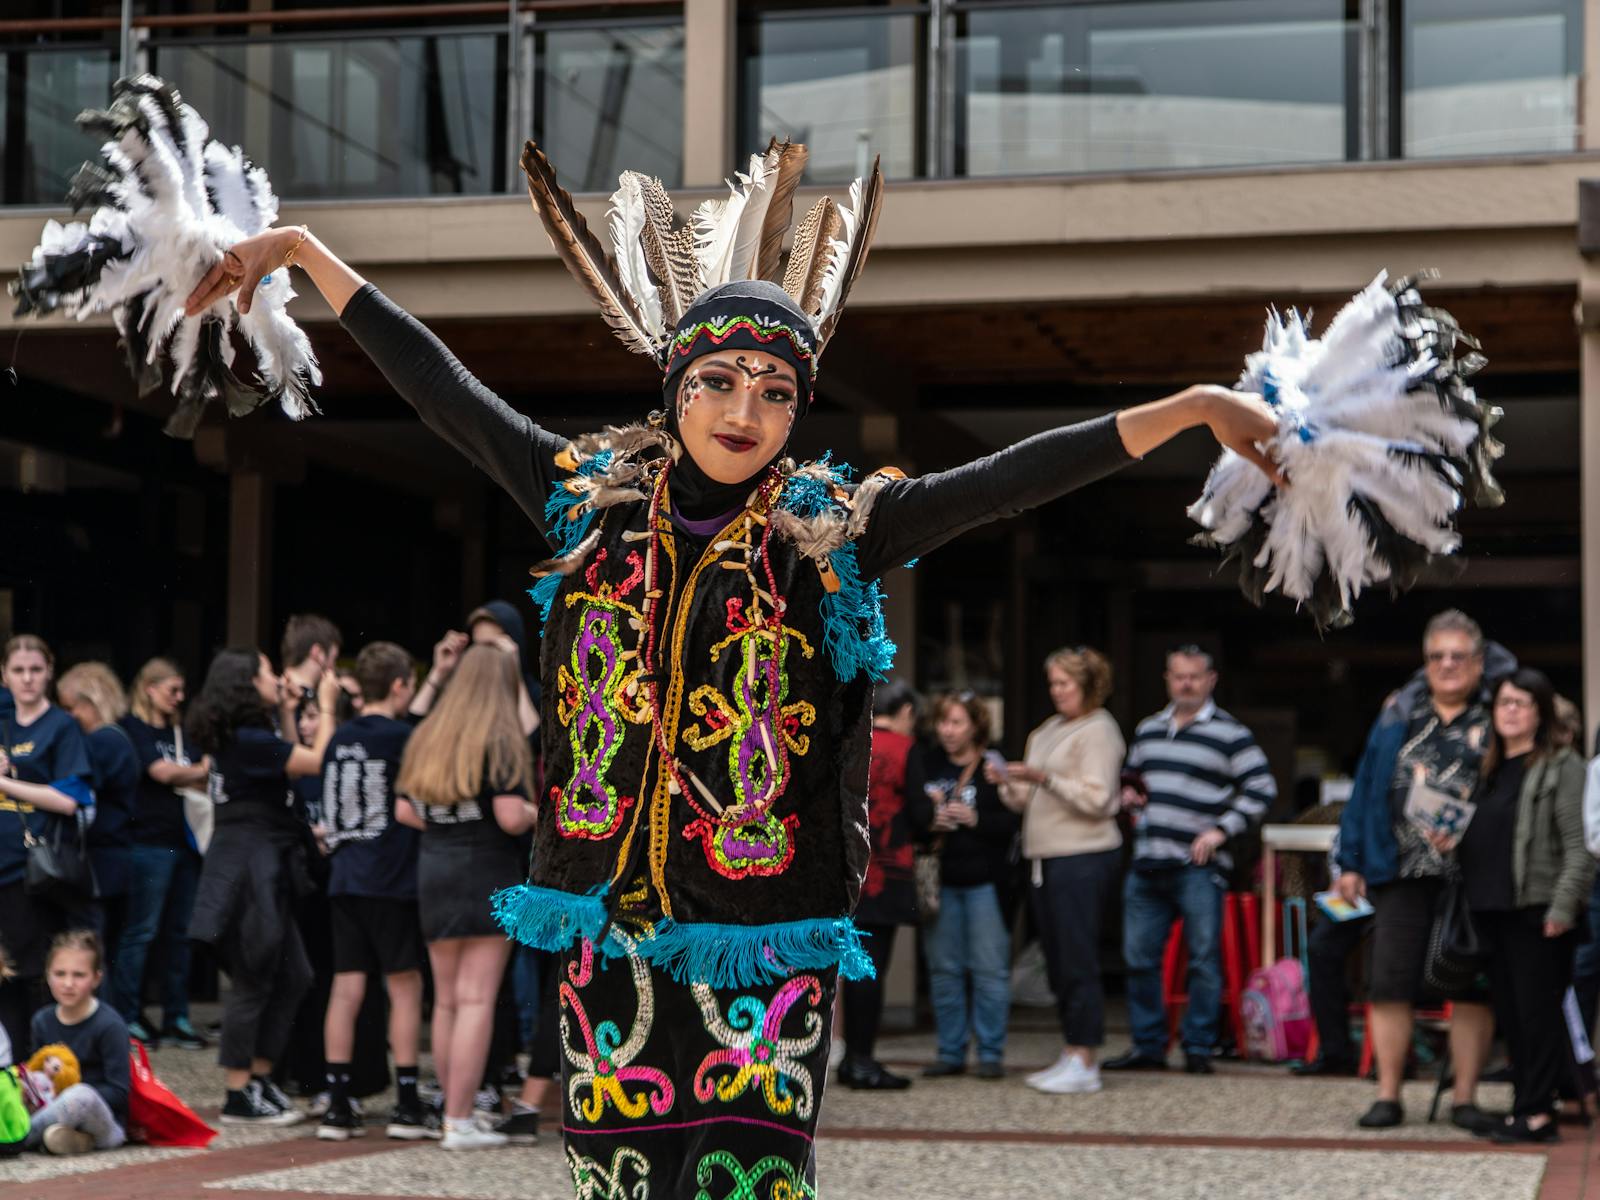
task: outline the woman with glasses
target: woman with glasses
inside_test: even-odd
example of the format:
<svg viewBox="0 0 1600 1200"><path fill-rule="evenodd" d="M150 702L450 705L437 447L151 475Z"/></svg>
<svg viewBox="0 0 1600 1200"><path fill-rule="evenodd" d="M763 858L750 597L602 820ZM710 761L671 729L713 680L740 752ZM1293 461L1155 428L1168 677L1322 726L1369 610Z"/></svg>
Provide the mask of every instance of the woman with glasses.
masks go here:
<svg viewBox="0 0 1600 1200"><path fill-rule="evenodd" d="M1112 667L1103 655L1086 647L1056 650L1044 661L1054 713L1029 735L1023 761L985 769L988 780L1000 785L1007 806L1023 813L1023 856L1031 861L1030 893L1065 1045L1059 1058L1026 1080L1036 1090L1053 1094L1093 1093L1102 1087L1095 1054L1104 1040L1104 1006L1099 957L1101 914L1119 875L1122 838L1116 822L1120 794L1119 781L1126 745L1117 723L1103 707L1112 687Z"/></svg>
<svg viewBox="0 0 1600 1200"><path fill-rule="evenodd" d="M986 705L970 691L943 695L935 705L935 745L919 747L908 760L905 789L908 819L914 835L938 848L941 873L939 912L927 930L926 950L938 1045L938 1060L923 1071L928 1078L964 1074L969 1042L975 1037L978 1047L978 1078L1001 1079L1009 1004L1010 941L999 890L1010 868L1019 823L983 770L990 739L990 717Z"/></svg>
<svg viewBox="0 0 1600 1200"><path fill-rule="evenodd" d="M1577 924L1594 876L1595 862L1586 849L1582 828L1583 762L1569 749L1556 747L1555 691L1544 673L1523 667L1493 687L1492 738L1481 780L1473 798L1477 808L1456 850L1474 926L1487 949L1490 981L1499 1027L1507 1041L1514 1083L1514 1106L1503 1122L1482 1131L1501 1143L1558 1141L1555 1113L1558 1089L1567 1076L1569 1050L1562 1010L1563 997L1572 980Z"/></svg>

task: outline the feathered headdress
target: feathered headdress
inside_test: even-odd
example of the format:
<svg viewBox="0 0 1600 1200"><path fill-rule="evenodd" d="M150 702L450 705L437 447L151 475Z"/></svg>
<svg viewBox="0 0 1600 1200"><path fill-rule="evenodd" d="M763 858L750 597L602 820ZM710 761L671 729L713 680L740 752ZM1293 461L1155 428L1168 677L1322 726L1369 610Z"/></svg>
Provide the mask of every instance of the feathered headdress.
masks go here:
<svg viewBox="0 0 1600 1200"><path fill-rule="evenodd" d="M1291 486L1279 490L1262 472L1233 452L1225 450L1188 514L1207 531L1195 539L1239 560L1242 592L1256 604L1274 590L1308 607L1319 627L1347 624L1357 595L1370 584L1387 583L1393 592L1460 573L1460 538L1454 523L1465 500L1488 508L1504 501L1491 469L1504 450L1489 433L1501 410L1481 403L1467 381L1486 361L1448 312L1426 306L1410 279L1389 287L1382 273L1340 311L1319 340L1311 337L1299 313L1269 315L1263 349L1249 356L1238 389L1261 394L1279 413L1279 432L1265 449L1284 469Z"/></svg>
<svg viewBox="0 0 1600 1200"><path fill-rule="evenodd" d="M219 397L235 416L274 399L296 420L316 410L307 388L322 379L308 340L284 309L294 294L283 267L261 281L249 313L239 314L232 294L193 317L183 315L186 296L233 243L269 228L277 218L277 200L264 173L236 148L212 140L206 122L162 79L145 75L118 80L109 109L84 111L77 119L81 128L106 135L101 163L84 163L66 196L74 212L94 209L87 222L47 223L32 257L11 287L19 317L61 311L79 318L110 310L142 396L163 381L163 355L171 360L171 387L179 405L165 427L170 435L191 437L208 402ZM233 371L235 327L254 350L259 383L242 381Z"/></svg>
<svg viewBox="0 0 1600 1200"><path fill-rule="evenodd" d="M729 196L701 203L687 224L679 224L671 199L660 181L633 171L623 172L611 201L606 239L597 238L560 183L548 159L533 141L527 142L521 159L533 204L562 261L594 300L613 331L633 351L651 356L665 371L685 331L678 327L697 299L713 288L740 280L778 283L812 326L812 331L794 331L798 340L815 339L801 354L814 377L817 359L835 331L851 290L862 271L875 233L883 191L882 174L876 161L869 177L852 183L847 208L824 196L796 227L786 266L782 247L807 155L804 145L774 141L729 183Z"/></svg>

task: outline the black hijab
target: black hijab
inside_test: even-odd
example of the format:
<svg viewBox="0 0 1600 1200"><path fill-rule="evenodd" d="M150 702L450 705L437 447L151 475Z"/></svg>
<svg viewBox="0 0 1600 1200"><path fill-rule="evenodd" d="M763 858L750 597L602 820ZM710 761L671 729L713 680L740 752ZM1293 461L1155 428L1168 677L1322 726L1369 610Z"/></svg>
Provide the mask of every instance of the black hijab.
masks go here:
<svg viewBox="0 0 1600 1200"><path fill-rule="evenodd" d="M768 353L789 363L795 370L797 385L796 422L803 417L811 402L817 341L812 323L779 285L765 281L737 281L715 287L702 294L680 318L668 353L663 391L667 430L683 445L677 419L677 393L682 373L694 359L724 349L745 349ZM756 480L787 452L787 445L744 480L729 485L709 478L686 449L672 469L670 486L673 504L679 515L689 520L705 520L743 508Z"/></svg>

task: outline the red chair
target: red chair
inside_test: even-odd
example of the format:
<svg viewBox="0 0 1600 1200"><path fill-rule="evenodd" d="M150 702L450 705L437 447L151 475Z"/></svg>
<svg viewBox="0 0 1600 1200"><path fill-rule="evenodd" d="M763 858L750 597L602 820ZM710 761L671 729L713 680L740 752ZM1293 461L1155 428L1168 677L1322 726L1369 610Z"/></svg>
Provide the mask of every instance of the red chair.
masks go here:
<svg viewBox="0 0 1600 1200"><path fill-rule="evenodd" d="M1257 897L1252 893L1229 892L1225 894L1219 947L1223 977L1222 1006L1233 1030L1235 1044L1241 1055L1247 1045L1241 999L1249 974L1260 965L1260 946ZM1187 997L1186 986L1187 954L1183 936L1183 920L1174 921L1163 955L1163 989L1169 1026L1169 1043L1176 1040Z"/></svg>

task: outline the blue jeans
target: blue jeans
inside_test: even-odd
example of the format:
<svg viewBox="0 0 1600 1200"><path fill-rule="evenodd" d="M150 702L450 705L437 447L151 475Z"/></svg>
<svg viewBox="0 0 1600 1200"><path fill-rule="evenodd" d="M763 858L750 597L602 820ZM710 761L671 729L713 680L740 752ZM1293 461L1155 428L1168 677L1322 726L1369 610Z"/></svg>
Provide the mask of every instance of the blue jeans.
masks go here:
<svg viewBox="0 0 1600 1200"><path fill-rule="evenodd" d="M510 966L513 994L518 1020L519 1050L531 1046L537 1025L541 997L540 956L539 952L525 945L518 945L513 952Z"/></svg>
<svg viewBox="0 0 1600 1200"><path fill-rule="evenodd" d="M164 968L162 986L163 1028L188 1017L188 990L190 959L188 928L200 872L201 858L190 849L134 845L125 903L124 927L116 952L111 996L113 1005L127 1022L140 1018L145 970L151 946L159 939Z"/></svg>
<svg viewBox="0 0 1600 1200"><path fill-rule="evenodd" d="M1162 974L1164 949L1174 921L1182 918L1188 953L1187 1006L1180 1034L1186 1054L1211 1055L1217 1036L1222 982L1219 943L1224 879L1209 867L1187 866L1143 872L1130 870L1124 886L1124 929L1123 950L1127 973L1127 994L1130 1022L1135 1048L1146 1056L1165 1057L1168 1041Z"/></svg>
<svg viewBox="0 0 1600 1200"><path fill-rule="evenodd" d="M1003 1057L1009 1011L1010 941L994 884L972 887L942 887L938 917L927 932L925 945L940 1061L964 1063L970 1036L976 1035L980 1062L999 1062ZM969 1015L967 976L972 980L972 1002Z"/></svg>

